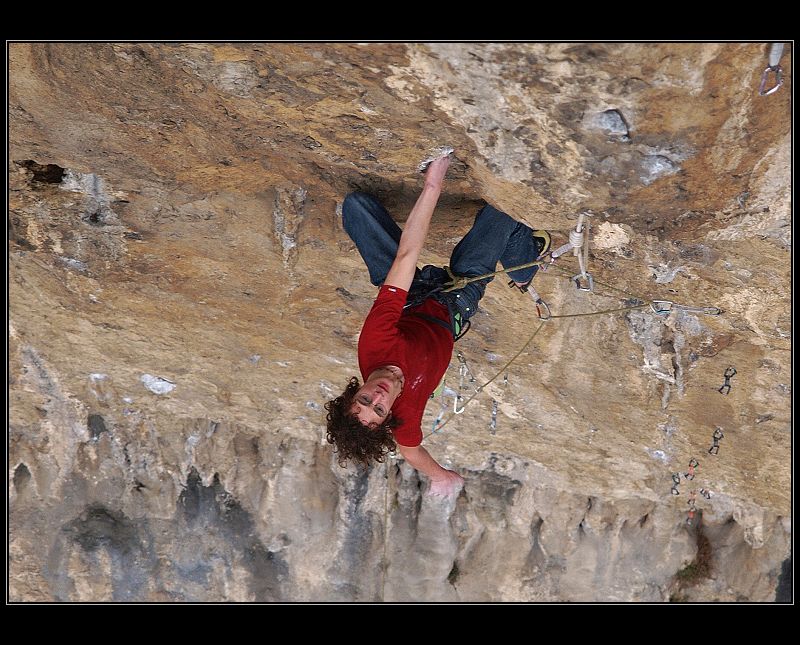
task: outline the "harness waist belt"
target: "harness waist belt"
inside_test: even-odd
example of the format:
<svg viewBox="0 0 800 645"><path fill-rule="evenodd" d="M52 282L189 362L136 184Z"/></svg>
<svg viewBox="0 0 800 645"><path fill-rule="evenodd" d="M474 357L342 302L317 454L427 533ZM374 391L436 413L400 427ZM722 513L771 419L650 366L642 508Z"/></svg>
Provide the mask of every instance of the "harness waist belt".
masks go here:
<svg viewBox="0 0 800 645"><path fill-rule="evenodd" d="M451 322L450 324L438 318L425 314L417 312L413 312L407 315L417 317L433 322L442 326L452 333L453 331Z"/></svg>

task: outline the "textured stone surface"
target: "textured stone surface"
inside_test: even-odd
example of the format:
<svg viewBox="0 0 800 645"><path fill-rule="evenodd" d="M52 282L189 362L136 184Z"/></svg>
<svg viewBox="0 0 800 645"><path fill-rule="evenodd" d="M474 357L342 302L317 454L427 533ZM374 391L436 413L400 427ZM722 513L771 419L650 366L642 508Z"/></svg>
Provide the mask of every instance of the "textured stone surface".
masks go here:
<svg viewBox="0 0 800 645"><path fill-rule="evenodd" d="M791 50L784 54L785 87L770 97L756 95L767 44L211 44L10 44L9 161L9 598L15 601L378 600L565 601L774 600L790 574L791 302L790 126ZM353 188L374 192L402 223L422 184L417 164L441 144L457 150L422 260L443 265L483 199L536 227L550 227L561 245L579 210L594 208L591 268L598 283L595 294L577 292L558 270L537 277L538 290L558 314L620 308L634 296L723 308L718 318L680 310L663 317L646 310L551 321L512 366L425 444L436 458L465 475L466 487L457 500L432 500L415 471L397 459L366 472L339 468L324 438L324 404L355 373L357 333L376 293L339 221L341 198ZM537 327L532 302L497 281L489 287L470 334L458 344L479 384L493 377ZM696 495L703 523L686 525L689 490L710 489L711 499ZM686 564L710 560L710 576L686 582ZM447 376L446 407L460 384L455 356ZM737 368L729 396L717 392L728 366ZM725 431L718 456L707 454L717 425ZM422 428L428 433L441 407L433 402ZM694 480L684 478L691 457L701 462ZM669 494L675 472L681 473L680 496ZM489 428L493 399L499 402L495 430ZM577 265L570 256L560 265L571 274Z"/></svg>

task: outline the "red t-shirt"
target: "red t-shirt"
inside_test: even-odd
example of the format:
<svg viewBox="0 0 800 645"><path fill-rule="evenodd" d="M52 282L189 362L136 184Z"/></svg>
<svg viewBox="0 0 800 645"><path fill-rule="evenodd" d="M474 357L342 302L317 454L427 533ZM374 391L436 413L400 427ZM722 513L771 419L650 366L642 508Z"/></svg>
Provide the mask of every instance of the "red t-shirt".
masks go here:
<svg viewBox="0 0 800 645"><path fill-rule="evenodd" d="M415 311L441 320L449 325L449 312L445 306L432 298L420 305L404 311L408 292L398 287L383 284L361 331L358 346L359 367L364 380L377 368L387 365L395 365L401 369L405 378L403 390L392 406L392 414L401 419L401 424L392 431L397 444L412 448L422 442L421 423L425 408L431 394L439 384L449 364L454 343L451 332L443 326L420 317L409 315Z"/></svg>

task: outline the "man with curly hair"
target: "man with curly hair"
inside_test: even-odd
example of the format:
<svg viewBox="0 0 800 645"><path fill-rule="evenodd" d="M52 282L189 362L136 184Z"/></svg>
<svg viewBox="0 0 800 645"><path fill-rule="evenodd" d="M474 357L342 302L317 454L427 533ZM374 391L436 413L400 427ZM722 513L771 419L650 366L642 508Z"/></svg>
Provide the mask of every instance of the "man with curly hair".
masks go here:
<svg viewBox="0 0 800 645"><path fill-rule="evenodd" d="M443 468L422 446L421 422L428 399L443 377L451 357L454 342L465 332L491 277L450 292L440 290L450 279L446 269L428 265L419 270L417 264L450 161L448 155L432 162L427 169L423 189L402 231L374 196L352 192L344 201L342 212L344 228L355 243L368 268L372 284L381 288L362 329L358 346L358 359L363 385L353 376L342 395L327 403L327 440L334 445L341 466L350 458L366 466L372 459L382 463L386 454L398 448L405 461L431 479L430 495L448 496L460 491L464 479L456 472ZM506 267L528 263L549 250L550 241L548 233L534 230L487 204L477 215L472 228L452 252L450 267L455 276L477 276L495 271L498 260ZM519 288L527 288L536 272L537 266L509 273Z"/></svg>

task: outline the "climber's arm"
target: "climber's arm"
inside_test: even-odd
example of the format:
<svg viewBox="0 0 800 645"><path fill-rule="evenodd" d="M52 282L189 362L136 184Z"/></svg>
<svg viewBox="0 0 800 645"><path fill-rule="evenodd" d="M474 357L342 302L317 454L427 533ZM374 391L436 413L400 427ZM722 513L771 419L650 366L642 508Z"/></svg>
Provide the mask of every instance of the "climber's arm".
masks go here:
<svg viewBox="0 0 800 645"><path fill-rule="evenodd" d="M459 492L464 483L463 478L453 471L443 468L422 446L410 447L403 446L398 444L398 449L405 460L413 467L427 476L431 479L430 495L446 496Z"/></svg>
<svg viewBox="0 0 800 645"><path fill-rule="evenodd" d="M388 273L384 284L398 287L406 291L410 289L415 273L418 260L427 235L431 218L441 192L443 179L449 165L449 157L443 157L431 163L426 172L424 188L410 214L401 237L396 257Z"/></svg>

